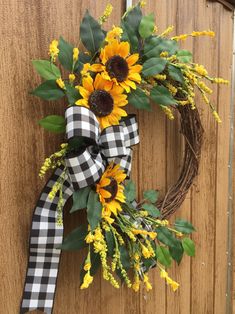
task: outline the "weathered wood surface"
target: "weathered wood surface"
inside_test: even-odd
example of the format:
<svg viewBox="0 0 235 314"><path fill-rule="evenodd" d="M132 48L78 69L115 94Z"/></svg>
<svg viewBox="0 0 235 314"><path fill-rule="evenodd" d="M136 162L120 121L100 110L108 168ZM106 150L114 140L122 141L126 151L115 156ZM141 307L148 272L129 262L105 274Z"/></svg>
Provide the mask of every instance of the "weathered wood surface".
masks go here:
<svg viewBox="0 0 235 314"><path fill-rule="evenodd" d="M48 114L63 112L66 104L60 103L47 103L29 95L28 91L36 86L41 81L32 68L30 60L47 57L47 48L50 41L60 35L74 44L78 43L80 22L85 9L89 8L92 14L98 18L108 2L67 0L59 1L39 0L12 0L8 1L0 0L0 31L1 37L0 60L0 113L1 121L0 144L0 168L2 176L0 188L1 212L1 247L0 270L1 278L0 301L0 313L9 314L18 313L28 255L28 239L33 208L43 185L37 174L44 157L56 150L62 138L43 131L37 124L37 120ZM205 105L198 99L205 129L205 137L199 176L177 216L191 219L198 231L193 237L197 245L196 258L192 259L186 257L180 266L173 267L170 274L182 284L178 293L173 293L160 278L157 270L152 270L150 276L154 284L153 291L148 294L143 290L139 295L124 288L116 290L97 276L91 288L85 291L79 291L79 273L82 257L80 252L62 253L54 313L59 314L93 313L102 314L159 314L200 314L225 313L226 289L226 253L228 181L229 121L230 89L223 86L218 88L214 86L215 92L213 98L224 123L218 127ZM196 62L205 64L212 75L230 78L232 49L232 23L231 12L219 3L202 0L149 0L145 10L156 13L156 22L160 32L170 25L176 25L174 33L187 33L193 30L212 29L216 30L216 38L189 39L181 45L187 49L193 49ZM140 193L147 188L159 188L163 192L176 180L182 162L183 142L179 132L179 120L169 122L158 108L154 106L153 113L138 112L141 143L135 151L133 176L138 184ZM124 10L124 1L111 0L116 9L107 26L117 24ZM72 216L65 212L65 233L75 227L81 217L77 215Z"/></svg>

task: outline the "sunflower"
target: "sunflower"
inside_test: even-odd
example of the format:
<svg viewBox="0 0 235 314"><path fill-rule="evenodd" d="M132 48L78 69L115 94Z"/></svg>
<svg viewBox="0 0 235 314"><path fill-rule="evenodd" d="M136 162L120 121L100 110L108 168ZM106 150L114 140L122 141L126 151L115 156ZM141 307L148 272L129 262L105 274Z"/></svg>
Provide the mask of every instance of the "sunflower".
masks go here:
<svg viewBox="0 0 235 314"><path fill-rule="evenodd" d="M101 49L100 58L101 64L92 64L92 70L96 72L101 72L103 78L109 81L112 81L124 88L127 93L129 93L131 88L136 90L136 83L141 83L141 78L140 73L142 66L138 64L134 64L139 60L139 54L137 53L130 55L130 44L127 42L120 42L115 39L108 43L105 47Z"/></svg>
<svg viewBox="0 0 235 314"><path fill-rule="evenodd" d="M78 86L77 88L83 98L76 101L76 104L84 106L90 109L96 116L100 123L101 129L103 129L109 126L119 124L119 120L123 117L127 116L126 111L121 108L128 103L127 96L123 94L123 88L114 84L110 81L105 80L100 74L97 74L94 80L91 76L83 78L82 82L82 86Z"/></svg>
<svg viewBox="0 0 235 314"><path fill-rule="evenodd" d="M114 165L114 163L111 163L103 174L99 182L96 186L96 191L98 194L103 207L102 211L102 215L104 219L110 221L109 217L110 217L112 213L116 216L118 212L122 211L121 204L125 202L124 187L121 183L125 180L126 176L123 170L120 169L120 165Z"/></svg>

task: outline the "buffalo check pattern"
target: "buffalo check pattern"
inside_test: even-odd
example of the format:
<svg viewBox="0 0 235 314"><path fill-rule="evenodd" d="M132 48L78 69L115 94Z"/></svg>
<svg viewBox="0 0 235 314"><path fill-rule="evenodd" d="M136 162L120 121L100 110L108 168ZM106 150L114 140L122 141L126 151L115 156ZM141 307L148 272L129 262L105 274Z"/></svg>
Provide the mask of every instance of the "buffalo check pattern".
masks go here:
<svg viewBox="0 0 235 314"><path fill-rule="evenodd" d="M56 248L62 243L63 235L63 226L57 225L57 214L58 194L51 200L48 195L52 187L62 174L63 168L56 168L56 170L43 189L37 203L33 217L30 237L28 266L22 300L20 313L22 314L33 310L38 309L48 314L52 313L53 303L54 297L61 250ZM69 180L65 180L63 188L64 204L71 195L73 192L73 188Z"/></svg>
<svg viewBox="0 0 235 314"><path fill-rule="evenodd" d="M65 114L66 120L66 134L68 140L75 137L84 137L88 139L87 143L90 143L85 148L74 156L65 157L66 177L63 184L63 198L64 204L74 191L94 184L102 175L108 162L112 161L117 164L130 176L132 153L131 146L139 143L138 126L134 115L126 117L125 119L121 120L119 125L111 126L105 129L101 132L98 121L93 113L87 108L79 106L72 106L67 109ZM63 226L57 225L57 208L59 199L58 194L52 199L49 198L49 194L53 186L61 176L64 170L64 166L57 168L43 189L37 203L33 217L30 237L28 266L20 311L21 314L38 309L48 314L52 313L61 250L57 248L62 242L63 238Z"/></svg>
<svg viewBox="0 0 235 314"><path fill-rule="evenodd" d="M66 109L65 113L66 125L66 132L67 138L68 140L72 138L77 136L80 137L84 137L92 140L97 143L99 136L100 132L100 128L99 123L96 117L88 108L80 106L71 106Z"/></svg>
<svg viewBox="0 0 235 314"><path fill-rule="evenodd" d="M66 158L65 162L69 173L69 178L72 183L75 190L88 186L92 185L97 181L98 181L105 169L105 165L100 153L96 154L89 151L89 149L85 149L84 152L77 156L69 158Z"/></svg>

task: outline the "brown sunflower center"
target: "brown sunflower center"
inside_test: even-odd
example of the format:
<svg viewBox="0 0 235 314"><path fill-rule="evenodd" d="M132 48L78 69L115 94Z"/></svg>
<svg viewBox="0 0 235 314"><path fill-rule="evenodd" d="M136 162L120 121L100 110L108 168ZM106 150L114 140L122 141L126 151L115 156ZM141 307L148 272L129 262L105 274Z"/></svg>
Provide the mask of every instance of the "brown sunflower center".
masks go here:
<svg viewBox="0 0 235 314"><path fill-rule="evenodd" d="M106 91L104 90L96 90L90 94L88 101L90 108L95 115L99 117L103 117L108 115L112 112L114 104L112 96Z"/></svg>
<svg viewBox="0 0 235 314"><path fill-rule="evenodd" d="M116 78L118 82L123 82L127 78L129 71L128 65L125 59L118 55L115 55L109 59L106 64L106 69L108 73L111 78Z"/></svg>
<svg viewBox="0 0 235 314"><path fill-rule="evenodd" d="M113 178L108 178L110 179L110 183L109 185L105 187L105 190L109 192L111 195L111 197L109 198L105 198L106 203L107 202L111 202L114 198L115 199L116 196L118 191L118 185L117 181Z"/></svg>

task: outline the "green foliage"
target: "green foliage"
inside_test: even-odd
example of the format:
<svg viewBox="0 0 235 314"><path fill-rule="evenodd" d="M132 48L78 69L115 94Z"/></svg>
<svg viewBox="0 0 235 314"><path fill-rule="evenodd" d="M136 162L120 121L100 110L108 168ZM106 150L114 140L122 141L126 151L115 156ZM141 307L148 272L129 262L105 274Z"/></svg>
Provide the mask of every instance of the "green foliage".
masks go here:
<svg viewBox="0 0 235 314"><path fill-rule="evenodd" d="M184 78L181 70L178 68L172 65L168 65L168 72L170 77L174 80L182 84L184 83Z"/></svg>
<svg viewBox="0 0 235 314"><path fill-rule="evenodd" d="M81 40L83 44L87 50L94 54L99 50L102 45L102 43L104 40L105 36L103 32L99 23L89 14L88 10L87 10L82 20L80 27L80 34Z"/></svg>
<svg viewBox="0 0 235 314"><path fill-rule="evenodd" d="M126 182L124 192L125 196L127 201L132 202L133 202L136 197L136 187L133 181L129 180L127 181Z"/></svg>
<svg viewBox="0 0 235 314"><path fill-rule="evenodd" d="M139 33L141 37L145 39L146 38L150 36L153 32L155 24L155 20L153 12L148 15L143 17L142 18L140 22L139 29Z"/></svg>
<svg viewBox="0 0 235 314"><path fill-rule="evenodd" d="M108 249L108 253L110 257L112 257L114 253L114 249L115 243L113 235L111 231L106 231L105 233L105 237Z"/></svg>
<svg viewBox="0 0 235 314"><path fill-rule="evenodd" d="M159 262L163 265L167 267L170 267L171 265L172 259L168 248L164 247L159 245L158 247L157 245L156 252L157 258Z"/></svg>
<svg viewBox="0 0 235 314"><path fill-rule="evenodd" d="M63 97L64 96L64 92L57 84L55 80L48 80L44 82L30 93L41 98L45 100L57 100Z"/></svg>
<svg viewBox="0 0 235 314"><path fill-rule="evenodd" d="M59 43L59 53L58 58L63 67L67 70L71 72L73 68L73 46L67 42L61 37L60 36Z"/></svg>
<svg viewBox="0 0 235 314"><path fill-rule="evenodd" d="M95 191L91 190L89 194L87 205L87 218L90 225L92 231L97 227L101 219L102 205L99 200L99 196Z"/></svg>
<svg viewBox="0 0 235 314"><path fill-rule="evenodd" d="M58 67L53 64L53 63L47 60L33 60L32 62L34 67L40 76L46 80L55 80L61 77L61 73Z"/></svg>
<svg viewBox="0 0 235 314"><path fill-rule="evenodd" d="M121 26L123 30L122 39L122 41L128 41L130 44L131 49L131 53L137 52L139 47L139 40L136 34L136 33L132 27L128 24L123 21L122 20Z"/></svg>
<svg viewBox="0 0 235 314"><path fill-rule="evenodd" d="M176 41L170 40L164 38L153 36L147 39L146 39L144 47L144 57L147 59L154 57L159 57L162 52L165 51L166 51L171 55L175 54L178 49L178 43L177 45Z"/></svg>
<svg viewBox="0 0 235 314"><path fill-rule="evenodd" d="M138 86L136 90L132 90L131 93L128 94L128 102L136 108L139 109L150 110L151 108L148 96L139 88L138 89Z"/></svg>
<svg viewBox="0 0 235 314"><path fill-rule="evenodd" d="M63 245L61 245L57 247L63 250L78 250L88 245L86 244L85 239L85 238L87 234L87 225L82 225L72 231L68 236L66 236L62 244Z"/></svg>
<svg viewBox="0 0 235 314"><path fill-rule="evenodd" d="M153 76L160 73L165 69L167 62L168 61L162 58L149 58L143 65L142 74L146 77Z"/></svg>
<svg viewBox="0 0 235 314"><path fill-rule="evenodd" d="M142 12L140 7L139 4L135 6L130 10L127 13L124 17L123 20L125 23L125 25L129 25L130 28L134 31L136 35L138 34L139 36L139 27L142 17Z"/></svg>
<svg viewBox="0 0 235 314"><path fill-rule="evenodd" d="M167 88L163 86L154 86L151 91L150 93L150 97L156 104L161 105L167 106L168 105L172 105L176 104L176 101L171 94Z"/></svg>
<svg viewBox="0 0 235 314"><path fill-rule="evenodd" d="M70 105L74 105L77 100L81 98L81 96L78 90L73 86L67 83L65 83L66 89L66 94L68 101Z"/></svg>
<svg viewBox="0 0 235 314"><path fill-rule="evenodd" d="M156 260L155 260L151 258L149 259L143 259L143 261L142 261L144 265L146 271L148 271L148 270L156 265Z"/></svg>
<svg viewBox="0 0 235 314"><path fill-rule="evenodd" d="M177 219L174 224L174 226L176 230L185 234L191 234L194 230L195 232L195 229L192 224L185 220L181 219Z"/></svg>
<svg viewBox="0 0 235 314"><path fill-rule="evenodd" d="M73 196L73 205L70 211L70 213L72 213L78 210L83 209L87 207L88 197L89 194L91 190L91 187L87 186L89 187L87 187L80 189L79 190L74 192L72 198Z"/></svg>
<svg viewBox="0 0 235 314"><path fill-rule="evenodd" d="M182 241L182 245L185 252L188 256L195 256L195 245L193 241L189 238L184 238Z"/></svg>
<svg viewBox="0 0 235 314"><path fill-rule="evenodd" d="M100 255L92 250L91 249L90 257L91 263L91 267L90 272L91 276L94 276L99 268L101 264L100 257ZM86 256L84 260L84 261L81 266L80 277L80 284L84 283L83 282L84 277L86 273L86 272L83 268L85 264Z"/></svg>
<svg viewBox="0 0 235 314"><path fill-rule="evenodd" d="M152 204L150 204L146 203L142 205L142 209L146 210L151 216L157 218L161 216L161 213L157 207Z"/></svg>
<svg viewBox="0 0 235 314"><path fill-rule="evenodd" d="M192 61L192 53L190 51L186 50L179 50L176 55L177 55L177 57L179 61L180 62L184 63L188 63Z"/></svg>
<svg viewBox="0 0 235 314"><path fill-rule="evenodd" d="M169 250L170 253L172 257L176 262L177 260L177 262L179 265L181 261L184 253L184 250L182 246L181 241L177 239L177 242L175 242L175 245L170 247Z"/></svg>
<svg viewBox="0 0 235 314"><path fill-rule="evenodd" d="M159 192L156 190L147 190L145 191L144 191L143 195L145 200L147 200L151 202L152 203L156 203L157 201Z"/></svg>
<svg viewBox="0 0 235 314"><path fill-rule="evenodd" d="M121 262L122 264L125 269L129 269L130 267L130 257L128 251L125 246L120 246L119 248L120 252L120 256Z"/></svg>
<svg viewBox="0 0 235 314"><path fill-rule="evenodd" d="M157 235L157 239L164 244L170 247L174 247L178 245L177 240L174 236L172 232L165 227L161 226L160 226L156 228Z"/></svg>
<svg viewBox="0 0 235 314"><path fill-rule="evenodd" d="M37 122L45 129L52 132L59 133L64 133L66 128L66 124L65 119L63 116L55 115L49 115L42 119Z"/></svg>

